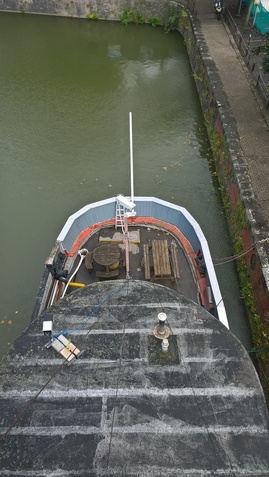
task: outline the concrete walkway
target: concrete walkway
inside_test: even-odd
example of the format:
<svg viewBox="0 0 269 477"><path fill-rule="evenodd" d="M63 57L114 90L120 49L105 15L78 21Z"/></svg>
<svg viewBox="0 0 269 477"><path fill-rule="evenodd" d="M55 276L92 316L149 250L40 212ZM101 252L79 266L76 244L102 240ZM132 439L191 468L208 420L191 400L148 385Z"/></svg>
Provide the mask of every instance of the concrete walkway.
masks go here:
<svg viewBox="0 0 269 477"><path fill-rule="evenodd" d="M235 120L243 156L246 160L249 179L257 205L260 210L258 215L262 216L266 225L266 232L269 237L269 194L268 179L269 139L268 114L259 99L252 83L251 77L227 27L225 23L216 19L213 8L213 1L207 0L199 0L195 3L201 30L208 48L208 52L217 67L222 84L219 85L225 93Z"/></svg>

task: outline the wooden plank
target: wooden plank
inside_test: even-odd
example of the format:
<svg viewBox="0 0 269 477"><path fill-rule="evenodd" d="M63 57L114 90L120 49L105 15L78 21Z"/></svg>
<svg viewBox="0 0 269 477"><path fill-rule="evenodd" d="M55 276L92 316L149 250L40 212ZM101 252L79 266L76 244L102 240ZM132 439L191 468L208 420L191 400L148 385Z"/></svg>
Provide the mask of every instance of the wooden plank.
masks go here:
<svg viewBox="0 0 269 477"><path fill-rule="evenodd" d="M80 351L72 342L65 338L65 336L61 334L61 335L58 336L58 340L65 346L65 348L74 354L77 355L81 352Z"/></svg>
<svg viewBox="0 0 269 477"><path fill-rule="evenodd" d="M73 353L73 354L77 356L78 355L80 354L80 350L72 343L70 341L69 345L66 346L66 349Z"/></svg>
<svg viewBox="0 0 269 477"><path fill-rule="evenodd" d="M149 250L149 246L148 244L144 244L143 246L144 258L144 262L145 278L146 280L150 280L151 276L150 271L150 263Z"/></svg>
<svg viewBox="0 0 269 477"><path fill-rule="evenodd" d="M66 339L64 335L60 334L51 344L52 347L60 354L66 359L69 361L73 360L74 358L80 354L80 351L73 343Z"/></svg>
<svg viewBox="0 0 269 477"><path fill-rule="evenodd" d="M180 278L179 266L178 262L177 251L177 244L173 241L170 246L171 252L172 264L173 276L176 278Z"/></svg>
<svg viewBox="0 0 269 477"><path fill-rule="evenodd" d="M85 259L85 265L88 270L92 270L93 268L93 252L87 252Z"/></svg>
<svg viewBox="0 0 269 477"><path fill-rule="evenodd" d="M66 347L59 341L57 340L59 339L55 339L51 344L51 346L59 353Z"/></svg>
<svg viewBox="0 0 269 477"><path fill-rule="evenodd" d="M74 360L75 356L71 351L66 348L63 348L60 352L61 355L68 361Z"/></svg>
<svg viewBox="0 0 269 477"><path fill-rule="evenodd" d="M159 277L170 277L172 276L171 271L171 269L169 257L169 253L167 240L153 240L152 243L153 258L154 272L154 276Z"/></svg>

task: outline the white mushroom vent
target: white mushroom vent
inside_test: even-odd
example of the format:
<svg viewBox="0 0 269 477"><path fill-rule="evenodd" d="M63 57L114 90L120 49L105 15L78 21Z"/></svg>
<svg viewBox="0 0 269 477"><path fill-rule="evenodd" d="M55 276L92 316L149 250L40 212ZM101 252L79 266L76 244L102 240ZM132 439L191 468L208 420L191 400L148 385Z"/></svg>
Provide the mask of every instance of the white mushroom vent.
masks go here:
<svg viewBox="0 0 269 477"><path fill-rule="evenodd" d="M154 327L153 332L154 336L159 339L161 339L163 340L168 338L170 334L170 328L166 325L167 315L164 313L162 312L158 314L159 323Z"/></svg>

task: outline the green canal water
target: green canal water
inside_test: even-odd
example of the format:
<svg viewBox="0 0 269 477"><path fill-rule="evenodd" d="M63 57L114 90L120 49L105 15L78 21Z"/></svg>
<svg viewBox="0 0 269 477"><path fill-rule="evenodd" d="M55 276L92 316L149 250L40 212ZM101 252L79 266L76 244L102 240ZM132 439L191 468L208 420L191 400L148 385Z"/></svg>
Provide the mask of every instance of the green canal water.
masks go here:
<svg viewBox="0 0 269 477"><path fill-rule="evenodd" d="M133 25L126 27L118 23L2 13L0 17L0 59L1 63L0 86L1 103L0 114L0 224L1 228L0 265L0 352L2 356L29 323L35 297L43 270L44 262L68 216L85 204L121 193L130 194L129 165L129 137L128 112L133 112L134 168L134 186L136 195L152 195L186 207L200 224L208 241L213 258L231 255L227 226L212 163L212 158L194 81L182 37L177 33L165 35L161 28ZM244 307L241 300L235 264L216 267L231 329L245 345L249 347L249 336Z"/></svg>

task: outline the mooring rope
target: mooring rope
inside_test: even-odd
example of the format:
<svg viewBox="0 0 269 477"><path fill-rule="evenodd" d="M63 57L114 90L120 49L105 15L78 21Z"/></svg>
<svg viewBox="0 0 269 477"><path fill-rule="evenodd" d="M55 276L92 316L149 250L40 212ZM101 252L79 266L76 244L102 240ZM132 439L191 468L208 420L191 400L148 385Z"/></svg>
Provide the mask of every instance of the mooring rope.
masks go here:
<svg viewBox="0 0 269 477"><path fill-rule="evenodd" d="M218 262L219 263L214 263L214 266L217 266L225 264L237 259L245 255L252 250L253 250L259 245L265 243L269 241L269 238L267 238L256 242L257 243L252 244L249 248L231 256L220 258L212 258L213 263L214 262Z"/></svg>

